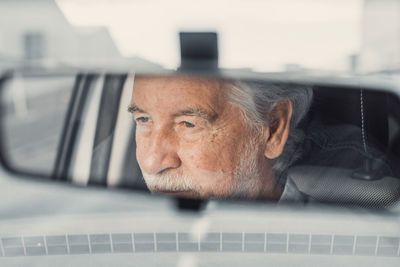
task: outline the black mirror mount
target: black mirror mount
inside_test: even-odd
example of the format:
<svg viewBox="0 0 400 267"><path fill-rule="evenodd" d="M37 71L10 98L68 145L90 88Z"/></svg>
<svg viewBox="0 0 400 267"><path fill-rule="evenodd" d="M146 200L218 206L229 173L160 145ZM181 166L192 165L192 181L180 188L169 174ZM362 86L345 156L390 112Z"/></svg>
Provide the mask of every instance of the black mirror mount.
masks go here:
<svg viewBox="0 0 400 267"><path fill-rule="evenodd" d="M218 70L218 37L217 33L213 32L180 32L179 36L180 40L180 44L181 64L178 71L214 71Z"/></svg>
<svg viewBox="0 0 400 267"><path fill-rule="evenodd" d="M199 199L194 199L178 197L174 199L174 200L176 208L180 211L197 212L198 212L202 211L205 207L208 201Z"/></svg>

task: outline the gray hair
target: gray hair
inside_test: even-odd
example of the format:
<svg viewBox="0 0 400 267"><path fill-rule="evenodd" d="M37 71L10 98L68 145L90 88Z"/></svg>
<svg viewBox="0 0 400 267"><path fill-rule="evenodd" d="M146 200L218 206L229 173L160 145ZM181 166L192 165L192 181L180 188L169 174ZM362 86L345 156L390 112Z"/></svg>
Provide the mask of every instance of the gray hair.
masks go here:
<svg viewBox="0 0 400 267"><path fill-rule="evenodd" d="M273 83L260 80L240 80L230 83L230 88L229 101L239 107L246 122L259 131L262 131L266 125L270 125L273 121L271 114L277 103L284 101L291 100L293 107L293 111L290 126L290 132L282 154L277 158L273 160L273 169L275 173L275 178L279 186L283 187L286 181L286 175L283 175L288 168L298 159L301 157L302 151L299 145L304 140L304 132L298 128L300 121L304 118L308 111L312 100L313 94L312 88L306 86L292 85L294 84Z"/></svg>

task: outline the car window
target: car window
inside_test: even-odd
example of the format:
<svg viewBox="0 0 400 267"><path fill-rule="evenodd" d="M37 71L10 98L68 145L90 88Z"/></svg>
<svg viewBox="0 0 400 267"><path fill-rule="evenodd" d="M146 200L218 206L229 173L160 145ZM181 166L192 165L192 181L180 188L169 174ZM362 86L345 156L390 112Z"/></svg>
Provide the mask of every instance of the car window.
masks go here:
<svg viewBox="0 0 400 267"><path fill-rule="evenodd" d="M94 68L133 68L138 66L142 69L161 67L176 68L180 65L179 43L177 38L179 31L214 31L220 34L220 66L224 68L250 68L260 71L300 71L309 70L348 71L351 67L351 61L358 65L362 34L363 0L342 1L325 0L321 2L309 0L261 1L257 0L245 1L183 1L179 0L163 1L102 1L59 0L32 4L22 8L19 4L8 1L2 5L4 14L0 23L14 27L2 30L1 38L0 53L36 62L46 59L61 62L63 66L84 66ZM373 48L378 34L368 36L370 45L365 47L368 54L368 62L374 63L377 57ZM385 14L384 18L389 19L394 11L387 3L378 9L371 3L368 11ZM25 20L17 20L8 14L17 14ZM374 21L374 14L368 14L369 21ZM36 16L37 12L47 14L40 17Z"/></svg>
<svg viewBox="0 0 400 267"><path fill-rule="evenodd" d="M2 136L5 140L7 156L11 164L16 167L28 171L50 175L53 170L66 116L75 79L75 74L51 74L46 76L24 75L17 75L8 81L4 89L1 93L2 97L2 121L3 127Z"/></svg>
<svg viewBox="0 0 400 267"><path fill-rule="evenodd" d="M358 0L202 0L130 0L0 0L0 266L278 266L398 266L400 253L400 86L399 19L400 1Z"/></svg>

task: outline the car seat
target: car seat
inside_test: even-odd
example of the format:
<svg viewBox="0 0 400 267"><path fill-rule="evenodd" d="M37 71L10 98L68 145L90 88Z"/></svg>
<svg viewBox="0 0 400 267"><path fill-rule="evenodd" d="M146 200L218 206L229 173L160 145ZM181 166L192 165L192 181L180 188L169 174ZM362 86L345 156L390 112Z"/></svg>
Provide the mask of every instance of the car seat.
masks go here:
<svg viewBox="0 0 400 267"><path fill-rule="evenodd" d="M329 202L367 207L377 207L388 206L398 201L400 194L400 179L393 177L399 175L396 162L396 154L388 155L393 171L391 176L378 170L367 169L370 159L361 159L365 162L357 169L328 165L324 166L318 163L318 160L303 160L291 167L288 174L301 192L320 202ZM382 91L366 90L358 88L337 88L330 86L315 86L314 91L314 99L309 112L309 120L317 121L328 128L347 124L355 126L359 129L360 143L364 143L366 151L374 149L378 149L383 155L390 153L393 142L390 132L389 121L390 107L389 103L394 96ZM345 165L354 165L353 162L345 162ZM306 136L312 134L306 132Z"/></svg>

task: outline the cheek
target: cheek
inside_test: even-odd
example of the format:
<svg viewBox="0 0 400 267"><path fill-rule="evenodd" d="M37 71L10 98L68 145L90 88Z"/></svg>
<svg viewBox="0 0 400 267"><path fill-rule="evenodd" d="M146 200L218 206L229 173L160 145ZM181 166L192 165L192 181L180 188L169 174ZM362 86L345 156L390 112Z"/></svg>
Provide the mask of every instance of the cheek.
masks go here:
<svg viewBox="0 0 400 267"><path fill-rule="evenodd" d="M215 134L205 138L199 139L196 143L186 144L181 144L181 157L184 168L184 172L190 176L200 189L200 193L204 196L227 196L231 191L234 178L233 172L235 169L236 164L235 155L232 151L232 147L235 147L234 143L223 142L225 140L222 135Z"/></svg>
<svg viewBox="0 0 400 267"><path fill-rule="evenodd" d="M228 168L224 164L217 156L217 154L209 150L202 149L196 152L188 154L188 160L185 165L184 173L188 175L198 187L198 192L201 196L205 197L209 197L216 196L216 197L227 196L231 192L231 188L233 184L233 171L226 171Z"/></svg>
<svg viewBox="0 0 400 267"><path fill-rule="evenodd" d="M181 150L182 158L186 159L188 166L194 169L201 170L212 173L218 174L231 172L234 168L234 157L232 157L233 153L232 149L233 143L223 142L224 141L221 135L217 134L212 134L198 139L196 142L186 143L181 143Z"/></svg>
<svg viewBox="0 0 400 267"><path fill-rule="evenodd" d="M137 161L141 167L142 163L142 161L145 155L145 153L148 149L148 144L147 146L146 138L144 138L136 134L136 157Z"/></svg>

